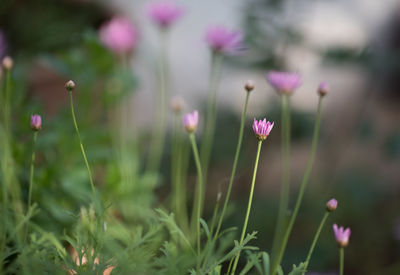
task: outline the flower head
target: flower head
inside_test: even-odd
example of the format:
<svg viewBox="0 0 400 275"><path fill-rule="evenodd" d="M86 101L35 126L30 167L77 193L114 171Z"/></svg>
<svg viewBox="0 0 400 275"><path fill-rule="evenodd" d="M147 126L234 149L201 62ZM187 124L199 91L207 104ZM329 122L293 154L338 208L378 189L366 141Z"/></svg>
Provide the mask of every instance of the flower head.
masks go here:
<svg viewBox="0 0 400 275"><path fill-rule="evenodd" d="M137 43L138 39L138 32L130 20L124 17L117 16L102 25L99 31L99 35L101 40L105 46L115 53L128 53L134 49Z"/></svg>
<svg viewBox="0 0 400 275"><path fill-rule="evenodd" d="M318 88L318 94L321 96L325 96L329 91L329 85L325 82L321 82Z"/></svg>
<svg viewBox="0 0 400 275"><path fill-rule="evenodd" d="M179 96L176 96L172 98L170 102L170 106L174 113L179 113L183 110L185 106L185 102L183 98Z"/></svg>
<svg viewBox="0 0 400 275"><path fill-rule="evenodd" d="M72 92L74 90L75 86L75 85L74 81L70 80L66 82L65 87L68 92Z"/></svg>
<svg viewBox="0 0 400 275"><path fill-rule="evenodd" d="M254 117L254 121L252 127L255 134L259 140L265 140L268 136L274 125L274 122L266 121L266 118L263 119L265 120L261 120L257 121Z"/></svg>
<svg viewBox="0 0 400 275"><path fill-rule="evenodd" d="M216 52L225 53L231 54L237 52L241 46L242 42L242 35L237 31L232 31L222 26L212 26L214 27L209 27L206 33L206 41L212 50Z"/></svg>
<svg viewBox="0 0 400 275"><path fill-rule="evenodd" d="M254 88L255 86L253 81L252 80L248 80L248 82L247 80L244 87L247 92L251 92Z"/></svg>
<svg viewBox="0 0 400 275"><path fill-rule="evenodd" d="M326 204L326 210L330 212L332 212L336 210L337 206L338 203L336 199L332 198L334 199L329 200Z"/></svg>
<svg viewBox="0 0 400 275"><path fill-rule="evenodd" d="M344 229L344 227L338 227L337 224L333 224L333 229L336 241L338 243L339 247L345 247L348 245L351 232L350 228Z"/></svg>
<svg viewBox="0 0 400 275"><path fill-rule="evenodd" d="M41 130L42 125L42 121L41 116L36 114L37 115L32 115L30 121L30 125L32 130L37 131Z"/></svg>
<svg viewBox="0 0 400 275"><path fill-rule="evenodd" d="M183 119L183 123L186 130L190 133L194 132L197 128L198 122L198 111L196 110L191 113L188 113L184 115Z"/></svg>
<svg viewBox="0 0 400 275"><path fill-rule="evenodd" d="M5 56L2 61L2 65L5 70L11 70L13 67L14 63L13 59L9 56Z"/></svg>
<svg viewBox="0 0 400 275"><path fill-rule="evenodd" d="M280 72L274 71L270 71L266 76L267 80L274 89L279 92L285 94L291 94L302 84L302 80L300 75L298 73Z"/></svg>
<svg viewBox="0 0 400 275"><path fill-rule="evenodd" d="M160 1L162 2L157 2L151 3L148 7L148 14L149 18L161 27L165 28L168 27L183 15L183 9L175 4L174 2L170 1Z"/></svg>

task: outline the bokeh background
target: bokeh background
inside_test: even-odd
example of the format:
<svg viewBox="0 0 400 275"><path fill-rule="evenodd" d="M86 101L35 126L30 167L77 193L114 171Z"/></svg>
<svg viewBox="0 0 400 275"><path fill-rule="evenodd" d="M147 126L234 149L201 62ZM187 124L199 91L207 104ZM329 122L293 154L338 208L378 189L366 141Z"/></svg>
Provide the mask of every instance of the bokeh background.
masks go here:
<svg viewBox="0 0 400 275"><path fill-rule="evenodd" d="M215 142L207 194L209 208L206 214L210 216L218 193L226 189L232 163L241 110L244 98L243 83L251 78L257 87L251 96L243 147L227 226L241 224L246 206L256 144L250 125L253 117L266 117L277 122L276 128L263 148L256 187L256 194L250 228L259 231L256 245L263 249L270 250L278 201L281 167L279 122L280 118L279 97L266 83L264 75L270 69L297 71L303 76L303 85L292 97L292 205L308 158L317 102L316 88L321 81L329 82L330 91L324 103L322 134L310 184L290 241L284 267L303 260L324 211L324 203L333 196L339 201L339 208L331 217L320 238L310 269L320 274L334 274L337 266L337 253L331 226L335 222L352 228L351 242L346 251L346 274L400 274L400 3L395 0L372 1L368 0L255 0L185 1L176 1L185 7L185 15L171 31L169 54L172 94L183 96L188 110L204 108L209 70L210 52L204 40L205 29L210 25L221 24L244 33L244 47L238 55L232 56L224 62L218 97L218 134ZM62 85L71 78L77 82L80 95L78 106L89 157L95 166L97 180L112 198L122 196L112 184L116 168L106 163L111 151L107 137L112 128L103 126L106 107L126 108L128 116L124 129L126 135L138 135L143 144L147 144L154 117L156 80L155 67L159 46L155 27L149 21L144 11L147 1L41 0L2 0L0 4L0 55L13 55L16 64L13 103L15 110L21 111L13 118L21 124L16 128L19 140L28 140L24 127L30 114L40 111L44 117L44 131L38 145L41 149L52 148L39 156L38 176L43 191L35 196L44 210L37 220L48 225L48 230L61 231L73 221L62 209L73 209L84 200L86 172L81 162L78 149L71 140L73 129L68 116L67 96ZM140 39L128 65L133 73L119 72L118 60L100 44L97 33L102 24L118 13L129 17L140 32ZM156 205L165 201L170 184L167 175L147 202ZM144 146L135 150L136 157L129 168L136 173L141 170L141 159L148 149ZM130 199L141 200L146 192L146 178L141 178L142 185L132 191ZM162 168L163 175L169 174L168 144ZM22 160L31 152L24 147L16 148L18 158ZM195 182L194 164L187 182ZM122 98L125 102L124 106L114 103ZM133 217L136 209L129 209Z"/></svg>

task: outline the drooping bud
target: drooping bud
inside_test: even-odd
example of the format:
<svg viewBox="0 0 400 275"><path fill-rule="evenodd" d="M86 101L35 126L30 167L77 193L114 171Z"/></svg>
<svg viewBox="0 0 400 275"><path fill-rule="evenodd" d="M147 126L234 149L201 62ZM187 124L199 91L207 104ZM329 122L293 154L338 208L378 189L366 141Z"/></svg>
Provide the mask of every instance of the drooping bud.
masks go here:
<svg viewBox="0 0 400 275"><path fill-rule="evenodd" d="M197 128L198 122L198 111L196 110L191 113L188 113L184 115L183 122L185 128L188 133L190 133L194 132Z"/></svg>
<svg viewBox="0 0 400 275"><path fill-rule="evenodd" d="M336 210L337 206L338 203L336 199L333 198L327 202L326 205L326 209L328 212L332 212Z"/></svg>
<svg viewBox="0 0 400 275"><path fill-rule="evenodd" d="M9 56L5 56L7 57L4 57L2 61L2 65L5 70L11 70L13 67L13 63L14 65L13 59Z"/></svg>
<svg viewBox="0 0 400 275"><path fill-rule="evenodd" d="M170 106L174 113L181 113L183 110L185 106L185 103L182 97L178 96L176 96L172 98L170 102Z"/></svg>
<svg viewBox="0 0 400 275"><path fill-rule="evenodd" d="M75 87L75 83L71 80L70 79L67 83L66 81L65 87L68 92L72 92L73 91Z"/></svg>
<svg viewBox="0 0 400 275"><path fill-rule="evenodd" d="M37 131L41 130L42 124L42 120L40 115L32 115L30 121L30 125L32 130Z"/></svg>
<svg viewBox="0 0 400 275"><path fill-rule="evenodd" d="M254 82L252 80L248 80L245 84L245 85L244 87L247 92L250 92L254 89L255 85L254 87Z"/></svg>
<svg viewBox="0 0 400 275"><path fill-rule="evenodd" d="M318 93L321 97L326 95L329 91L329 85L325 82L321 82L318 88Z"/></svg>

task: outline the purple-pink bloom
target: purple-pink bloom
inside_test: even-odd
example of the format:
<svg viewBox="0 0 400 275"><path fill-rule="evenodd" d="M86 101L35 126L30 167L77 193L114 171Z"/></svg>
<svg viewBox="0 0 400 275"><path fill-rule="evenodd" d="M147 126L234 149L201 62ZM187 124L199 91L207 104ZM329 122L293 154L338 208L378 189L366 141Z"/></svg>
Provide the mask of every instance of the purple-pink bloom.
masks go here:
<svg viewBox="0 0 400 275"><path fill-rule="evenodd" d="M274 89L279 92L286 94L292 94L297 88L301 86L302 82L301 76L297 73L270 71L266 76L267 80Z"/></svg>
<svg viewBox="0 0 400 275"><path fill-rule="evenodd" d="M333 198L334 199L329 200L326 204L326 210L330 212L332 212L336 210L338 204L337 200Z"/></svg>
<svg viewBox="0 0 400 275"><path fill-rule="evenodd" d="M207 29L206 36L206 41L210 47L213 51L222 53L231 54L235 53L241 48L242 42L242 36L240 32L236 31L232 31L222 26L212 26Z"/></svg>
<svg viewBox="0 0 400 275"><path fill-rule="evenodd" d="M99 35L101 40L105 46L115 53L119 54L122 53L128 53L132 51L136 47L139 35L137 30L129 19L121 16L117 16L102 25L99 31Z"/></svg>
<svg viewBox="0 0 400 275"><path fill-rule="evenodd" d="M197 128L198 122L198 111L196 110L191 113L188 113L184 115L183 119L183 123L186 130L190 133L194 132Z"/></svg>
<svg viewBox="0 0 400 275"><path fill-rule="evenodd" d="M183 9L174 3L174 2L165 0L167 1L154 2L152 3L148 6L148 15L151 20L152 20L161 27L165 28L168 27L183 15Z"/></svg>
<svg viewBox="0 0 400 275"><path fill-rule="evenodd" d="M321 82L318 88L318 94L321 96L325 96L329 91L329 85L325 82Z"/></svg>
<svg viewBox="0 0 400 275"><path fill-rule="evenodd" d="M344 229L344 227L338 227L337 224L333 224L333 229L336 241L340 247L345 247L348 245L351 232L350 228Z"/></svg>
<svg viewBox="0 0 400 275"><path fill-rule="evenodd" d="M30 121L30 125L32 130L37 131L41 130L42 124L42 120L40 115L32 115Z"/></svg>
<svg viewBox="0 0 400 275"><path fill-rule="evenodd" d="M274 122L266 121L266 118L263 119L265 120L261 120L257 121L254 117L254 121L252 127L255 134L259 140L265 140L268 136L274 125Z"/></svg>

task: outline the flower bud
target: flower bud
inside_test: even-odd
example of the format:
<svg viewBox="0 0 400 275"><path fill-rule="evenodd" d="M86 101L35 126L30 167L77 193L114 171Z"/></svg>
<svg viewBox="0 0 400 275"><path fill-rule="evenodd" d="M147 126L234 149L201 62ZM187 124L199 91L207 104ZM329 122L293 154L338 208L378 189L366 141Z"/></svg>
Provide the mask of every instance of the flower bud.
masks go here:
<svg viewBox="0 0 400 275"><path fill-rule="evenodd" d="M185 103L182 97L176 96L172 98L170 102L170 106L174 113L181 113L185 106Z"/></svg>
<svg viewBox="0 0 400 275"><path fill-rule="evenodd" d="M326 204L326 209L328 212L332 212L336 210L337 206L338 203L336 199L332 198L334 199L329 200Z"/></svg>
<svg viewBox="0 0 400 275"><path fill-rule="evenodd" d="M254 82L252 80L248 80L245 84L245 85L244 87L247 92L250 92L254 89L255 85L254 87Z"/></svg>
<svg viewBox="0 0 400 275"><path fill-rule="evenodd" d="M5 70L11 70L13 67L13 59L11 57L7 56L5 57L4 57L2 61L2 65Z"/></svg>
<svg viewBox="0 0 400 275"><path fill-rule="evenodd" d="M197 128L198 122L198 111L196 110L191 113L188 113L184 115L183 122L185 128L188 133L190 133L194 132Z"/></svg>
<svg viewBox="0 0 400 275"><path fill-rule="evenodd" d="M329 89L329 87L327 83L325 82L321 82L318 88L318 93L321 97L326 95L328 93Z"/></svg>
<svg viewBox="0 0 400 275"><path fill-rule="evenodd" d="M350 239L351 232L350 228L344 229L344 227L338 227L337 224L334 224L333 227L334 235L337 243L339 247L343 248L347 246L349 242L349 237Z"/></svg>
<svg viewBox="0 0 400 275"><path fill-rule="evenodd" d="M70 79L67 83L66 81L65 87L69 93L70 92L73 91L75 87L75 83L71 80Z"/></svg>
<svg viewBox="0 0 400 275"><path fill-rule="evenodd" d="M32 115L30 121L30 125L32 130L37 131L41 130L42 124L42 120L40 115Z"/></svg>

